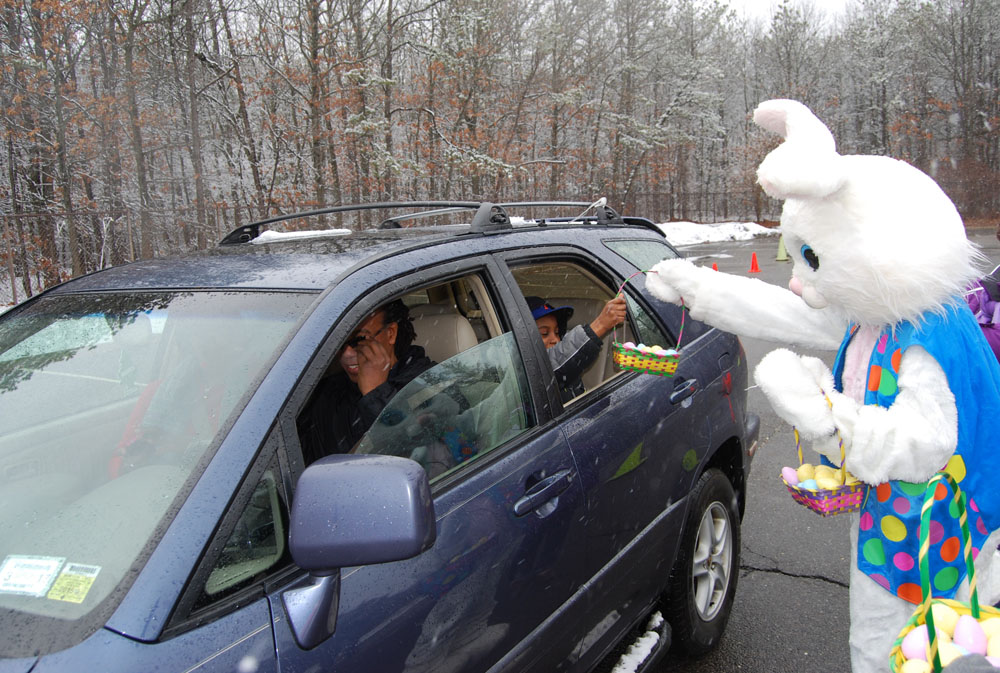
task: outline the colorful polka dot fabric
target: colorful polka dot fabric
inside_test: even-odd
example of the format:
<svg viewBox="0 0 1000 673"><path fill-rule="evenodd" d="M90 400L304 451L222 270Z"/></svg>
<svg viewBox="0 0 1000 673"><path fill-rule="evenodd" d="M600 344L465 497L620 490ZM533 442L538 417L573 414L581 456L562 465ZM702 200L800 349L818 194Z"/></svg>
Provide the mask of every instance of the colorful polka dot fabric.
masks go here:
<svg viewBox="0 0 1000 673"><path fill-rule="evenodd" d="M860 517L858 552L858 564L874 581L904 600L916 604L922 601L918 565L920 510L927 484L895 481L881 484L871 490ZM935 489L931 523L928 537L932 592L937 597L952 598L965 575L965 562L962 556L962 534L957 508L946 485L938 482ZM974 499L968 500L968 520L973 541L972 554L976 556L988 532ZM945 469L960 483L966 474L962 456L954 456Z"/></svg>
<svg viewBox="0 0 1000 673"><path fill-rule="evenodd" d="M1000 527L1000 491L993 486L1000 471L1000 452L996 451L996 419L1000 417L1000 379L996 363L971 313L957 300L942 311L924 314L916 323L904 322L885 329L875 344L870 357L864 403L889 408L899 395L899 371L907 349L917 345L934 357L947 378L958 412L958 444L948 466L927 466L949 472L968 499L968 522L973 556L978 554L990 531ZM921 599L918 561L920 513L926 483L892 481L871 487L860 511L857 567L893 594L917 605ZM952 598L968 573L962 551L962 533L953 502L944 485L936 486L928 537L931 590L935 597ZM836 388L841 391L845 354L854 334L854 327L848 329L834 365Z"/></svg>

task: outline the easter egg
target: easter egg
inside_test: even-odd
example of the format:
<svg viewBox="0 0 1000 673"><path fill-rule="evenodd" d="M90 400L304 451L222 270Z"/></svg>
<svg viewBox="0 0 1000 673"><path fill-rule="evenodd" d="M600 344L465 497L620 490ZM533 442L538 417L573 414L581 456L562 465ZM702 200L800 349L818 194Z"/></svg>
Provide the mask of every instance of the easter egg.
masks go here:
<svg viewBox="0 0 1000 673"><path fill-rule="evenodd" d="M1000 617L991 617L980 622L980 625L988 639L991 638L999 633L1000 633Z"/></svg>
<svg viewBox="0 0 1000 673"><path fill-rule="evenodd" d="M1000 657L986 656L986 660L996 668L1000 668Z"/></svg>
<svg viewBox="0 0 1000 673"><path fill-rule="evenodd" d="M788 466L782 468L781 473L782 478L790 485L795 485L799 483L796 469Z"/></svg>
<svg viewBox="0 0 1000 673"><path fill-rule="evenodd" d="M986 655L987 653L987 656L1000 657L1000 635L995 635L988 638Z"/></svg>
<svg viewBox="0 0 1000 673"><path fill-rule="evenodd" d="M956 659L962 657L965 653L959 648L952 643L948 642L943 642L939 644L939 656L942 667L946 666Z"/></svg>
<svg viewBox="0 0 1000 673"><path fill-rule="evenodd" d="M918 660L927 661L927 656L926 651L928 643L928 633L926 625L920 624L914 628L905 635L901 644L901 651L907 660Z"/></svg>
<svg viewBox="0 0 1000 673"><path fill-rule="evenodd" d="M832 490L838 488L842 485L837 478L830 476L819 476L814 480L817 482L818 488L826 490Z"/></svg>
<svg viewBox="0 0 1000 673"><path fill-rule="evenodd" d="M800 482L808 479L812 479L815 475L815 470L814 466L808 463L803 463L805 464L800 465L797 471L798 478Z"/></svg>
<svg viewBox="0 0 1000 673"><path fill-rule="evenodd" d="M818 490L818 485L815 479L810 478L799 482L798 487L802 489L813 491Z"/></svg>
<svg viewBox="0 0 1000 673"><path fill-rule="evenodd" d="M818 480L821 478L829 478L833 477L834 473L834 469L827 465L817 465L814 469L814 477Z"/></svg>
<svg viewBox="0 0 1000 673"><path fill-rule="evenodd" d="M970 653L981 654L985 655L987 652L987 638L977 619L969 615L961 615L955 624L953 636L953 643L957 646L962 647Z"/></svg>
<svg viewBox="0 0 1000 673"><path fill-rule="evenodd" d="M900 668L898 673L932 673L933 670L931 665L924 660L916 659L911 659L904 662Z"/></svg>
<svg viewBox="0 0 1000 673"><path fill-rule="evenodd" d="M950 636L954 635L955 626L958 621L959 617L958 613L951 607L942 603L934 603L931 608L933 614L934 626L938 632L944 631Z"/></svg>
<svg viewBox="0 0 1000 673"><path fill-rule="evenodd" d="M629 341L622 344L622 345L625 350L632 350L636 349L636 344L633 342Z"/></svg>

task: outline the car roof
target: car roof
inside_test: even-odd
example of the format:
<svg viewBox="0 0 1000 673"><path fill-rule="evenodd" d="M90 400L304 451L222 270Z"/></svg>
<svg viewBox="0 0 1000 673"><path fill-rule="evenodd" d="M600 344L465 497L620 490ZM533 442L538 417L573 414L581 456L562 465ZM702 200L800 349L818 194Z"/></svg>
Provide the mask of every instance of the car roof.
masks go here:
<svg viewBox="0 0 1000 673"><path fill-rule="evenodd" d="M114 267L78 278L58 286L53 292L82 292L108 290L206 289L272 289L314 291L322 290L347 270L382 251L388 252L399 248L397 244L379 241L363 235L350 235L327 239L279 242L235 247L221 247L180 256L141 261Z"/></svg>
<svg viewBox="0 0 1000 673"><path fill-rule="evenodd" d="M454 212L471 213L473 204L442 202L422 202L415 205L431 204L433 208L384 219L378 228L359 231L332 229L277 231L282 223L292 219L315 224L321 216L353 210L397 206L401 204L367 204L363 206L346 206L283 216L239 227L224 238L217 247L192 253L130 263L82 276L50 289L51 294L75 292L198 289L322 291L350 270L375 259L451 241L526 232L533 230L551 232L545 237L551 245L561 229L607 232L607 227L627 227L634 233L652 229L662 236L653 223L643 218L623 217L603 205L599 215L534 219L509 218L505 211L510 207L530 206L535 210L560 207L582 208L596 205L574 202L503 204L481 204L464 224L421 226L423 219ZM578 234L564 236L566 243L578 239Z"/></svg>

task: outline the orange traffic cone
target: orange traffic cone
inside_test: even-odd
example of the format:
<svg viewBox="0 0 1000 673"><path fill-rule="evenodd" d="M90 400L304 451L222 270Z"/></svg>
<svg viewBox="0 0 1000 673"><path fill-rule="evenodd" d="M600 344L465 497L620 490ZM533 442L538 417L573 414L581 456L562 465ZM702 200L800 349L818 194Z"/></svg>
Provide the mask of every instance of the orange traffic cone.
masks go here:
<svg viewBox="0 0 1000 673"><path fill-rule="evenodd" d="M751 266L748 273L759 273L760 270L756 253L755 251L752 255Z"/></svg>
<svg viewBox="0 0 1000 673"><path fill-rule="evenodd" d="M712 264L712 268L714 271L718 271L719 270L716 262Z"/></svg>

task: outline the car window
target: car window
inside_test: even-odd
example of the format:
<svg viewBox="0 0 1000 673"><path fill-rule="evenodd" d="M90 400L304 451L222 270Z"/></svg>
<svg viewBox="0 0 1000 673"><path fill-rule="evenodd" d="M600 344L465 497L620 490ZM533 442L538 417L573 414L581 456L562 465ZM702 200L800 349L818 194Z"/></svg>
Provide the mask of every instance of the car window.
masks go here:
<svg viewBox="0 0 1000 673"><path fill-rule="evenodd" d="M539 297L555 308L567 307L573 310L565 326L567 334L578 326L590 324L599 314L606 303L614 297L618 289L601 278L586 265L569 260L533 261L512 266L511 272L525 298ZM604 337L600 352L590 357L577 383L571 386L560 386L564 402L570 397L596 388L620 372L613 364L609 345L615 340L622 342L631 339L631 325L627 322Z"/></svg>
<svg viewBox="0 0 1000 673"><path fill-rule="evenodd" d="M677 253L664 242L648 239L641 240L606 240L605 245L642 271L648 271L661 260L679 258ZM681 348L711 329L707 324L692 319L685 313L683 317L683 330L680 321L682 316L670 306L663 311L668 316L673 313L677 315L677 322L670 321L670 329L677 328ZM645 321L645 326L640 328L641 332L644 328L647 332L654 330L651 335L644 336L640 333L639 340L648 345L653 345L648 339L658 339L655 343L676 345L676 338L669 339L658 336L660 331L652 317L647 314L641 318L638 302L629 299L629 312L639 320Z"/></svg>
<svg viewBox="0 0 1000 673"><path fill-rule="evenodd" d="M649 270L658 262L664 259L678 258L679 256L671 247L664 242L650 239L640 240L605 240L605 245L627 261L639 269L645 271Z"/></svg>
<svg viewBox="0 0 1000 673"><path fill-rule="evenodd" d="M0 319L0 513L0 625L6 618L25 622L42 650L56 645L76 620L100 620L101 611L108 612L136 572L159 532L164 530L180 496L222 430L313 301L314 295L264 292L153 292L46 296Z"/></svg>
<svg viewBox="0 0 1000 673"><path fill-rule="evenodd" d="M500 318L481 275L474 273L412 288L400 295L370 306L359 323L356 319L348 338L341 337L332 358L326 358L325 373L299 414L296 422L305 464L309 464L322 456L352 451L378 415L401 389L428 368L453 358L502 333ZM362 359L357 348L365 349L364 341L356 341L357 331L373 320L372 329L384 323L389 306L398 326L395 341L381 346L390 349L396 363L381 369L384 379L363 395L360 386L363 374L370 377L372 360ZM405 307L406 319L399 307L400 303ZM392 336L381 336L384 342Z"/></svg>
<svg viewBox="0 0 1000 673"><path fill-rule="evenodd" d="M421 464L433 480L476 459L535 425L524 368L512 333L508 332L465 351L431 368L406 385L383 410L358 445L356 452L408 457Z"/></svg>
<svg viewBox="0 0 1000 673"><path fill-rule="evenodd" d="M288 514L276 466L271 466L264 473L253 488L249 498L210 573L204 585L203 596L194 607L198 608L227 596L265 574L289 559L286 542Z"/></svg>
<svg viewBox="0 0 1000 673"><path fill-rule="evenodd" d="M626 300L628 304L628 311L634 322L638 342L650 346L658 345L667 348L676 346L674 339L665 335L651 315L641 307L642 306L626 292Z"/></svg>

